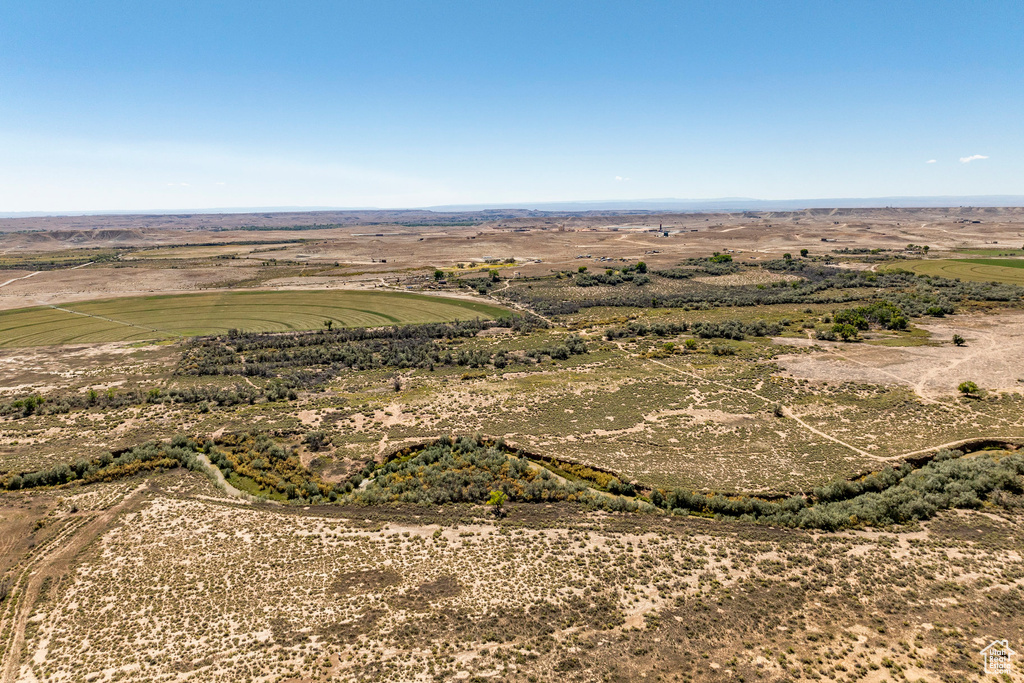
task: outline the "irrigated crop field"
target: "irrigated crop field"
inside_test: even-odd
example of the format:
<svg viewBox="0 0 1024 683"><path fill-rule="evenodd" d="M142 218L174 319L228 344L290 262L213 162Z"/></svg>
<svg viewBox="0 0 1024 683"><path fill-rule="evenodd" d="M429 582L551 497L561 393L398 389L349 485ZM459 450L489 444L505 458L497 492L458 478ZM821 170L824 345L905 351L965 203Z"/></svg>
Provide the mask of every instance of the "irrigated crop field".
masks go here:
<svg viewBox="0 0 1024 683"><path fill-rule="evenodd" d="M78 230L49 244L46 231L0 235L0 247L16 254L0 286L0 505L0 681L231 681L289 683L324 681L692 681L982 682L980 650L996 638L1024 648L1024 260L990 258L928 260L924 254L1019 243L1024 212L943 209L641 216L483 216L473 225L385 226L319 218L329 229L292 224L262 234L267 216L235 221L262 231L191 231L139 228L137 232Z"/></svg>
<svg viewBox="0 0 1024 683"><path fill-rule="evenodd" d="M340 327L373 326L499 317L506 314L501 308L472 301L392 292L310 291L285 291L223 292L193 295L130 297L0 312L0 346L19 347L73 343L127 341L225 333L231 329L268 332L320 329L328 320Z"/></svg>
<svg viewBox="0 0 1024 683"><path fill-rule="evenodd" d="M977 259L947 259L915 261L902 266L922 275L930 275L982 282L997 282L1024 285L1024 259L1006 258L979 258Z"/></svg>

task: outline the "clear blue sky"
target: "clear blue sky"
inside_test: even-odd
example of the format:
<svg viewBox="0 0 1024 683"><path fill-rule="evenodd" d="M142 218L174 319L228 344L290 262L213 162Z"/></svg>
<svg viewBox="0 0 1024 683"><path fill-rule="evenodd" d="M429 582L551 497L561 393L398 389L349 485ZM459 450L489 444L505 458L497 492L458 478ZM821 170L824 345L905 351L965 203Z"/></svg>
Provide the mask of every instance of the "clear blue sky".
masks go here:
<svg viewBox="0 0 1024 683"><path fill-rule="evenodd" d="M0 211L205 208L256 206L418 206L459 203L744 196L764 199L959 194L1024 194L1024 3L915 1L598 2L500 1L175 2L6 0L0 4Z"/></svg>

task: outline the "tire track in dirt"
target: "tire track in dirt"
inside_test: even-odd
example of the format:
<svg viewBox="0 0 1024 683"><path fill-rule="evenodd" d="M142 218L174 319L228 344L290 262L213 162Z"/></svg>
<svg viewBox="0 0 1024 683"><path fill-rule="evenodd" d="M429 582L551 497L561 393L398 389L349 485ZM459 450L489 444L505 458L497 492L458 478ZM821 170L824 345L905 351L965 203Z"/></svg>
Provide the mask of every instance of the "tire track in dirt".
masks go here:
<svg viewBox="0 0 1024 683"><path fill-rule="evenodd" d="M138 324L126 322L102 316L85 313L78 311L51 304L49 307L60 311L82 316L93 318L116 324L144 329L162 334L167 334L180 337L183 335L172 332L158 329Z"/></svg>
<svg viewBox="0 0 1024 683"><path fill-rule="evenodd" d="M917 383L913 386L914 390L919 396L923 396L925 386L930 379L940 373L946 374L951 372L957 367L966 361L976 359L981 355L995 353L998 341L990 334L980 330L972 330L970 334L982 336L985 340L986 344L985 350L974 351L971 344L967 347L968 351L968 355L962 355L956 360L951 362L944 366L935 368L923 374Z"/></svg>
<svg viewBox="0 0 1024 683"><path fill-rule="evenodd" d="M844 355L833 349L829 349L831 354L848 362L866 367L874 371L884 374L897 380L902 385L907 379L896 374L862 361L857 360ZM948 410L948 407L942 403L925 395L922 391L923 382L919 382L918 384L911 387L920 400L926 403L942 406Z"/></svg>
<svg viewBox="0 0 1024 683"><path fill-rule="evenodd" d="M3 654L4 665L0 677L1 683L13 683L19 678L21 653L24 644L25 630L44 581L63 575L69 568L72 561L85 547L99 536L119 514L131 505L148 486L145 481L129 493L117 504L77 526L66 543L57 543L54 549L37 557L32 566L26 568L28 579L23 590L19 592L17 605L12 616L13 620L12 631Z"/></svg>
<svg viewBox="0 0 1024 683"><path fill-rule="evenodd" d="M819 430L811 426L795 415L788 406L780 406L782 412L786 417L790 418L807 430L821 437L838 444L863 456L875 460L880 460L881 458ZM754 391L730 386L730 385L679 369L657 360L648 359L649 362L659 365L679 374L686 375L721 387L730 391L748 394L768 403L772 403L772 401Z"/></svg>
<svg viewBox="0 0 1024 683"><path fill-rule="evenodd" d="M0 284L0 288L1 287L8 285L21 280L27 279L39 274L44 271L36 271L27 275L15 278L10 279Z"/></svg>
<svg viewBox="0 0 1024 683"><path fill-rule="evenodd" d="M516 309L534 316L543 320L553 327L566 327L564 324L558 323L547 317L537 313L526 306L517 302L495 298L494 296L497 292L504 291L510 288L511 280L506 280L503 287L494 291L488 297L500 305L505 306L510 306Z"/></svg>

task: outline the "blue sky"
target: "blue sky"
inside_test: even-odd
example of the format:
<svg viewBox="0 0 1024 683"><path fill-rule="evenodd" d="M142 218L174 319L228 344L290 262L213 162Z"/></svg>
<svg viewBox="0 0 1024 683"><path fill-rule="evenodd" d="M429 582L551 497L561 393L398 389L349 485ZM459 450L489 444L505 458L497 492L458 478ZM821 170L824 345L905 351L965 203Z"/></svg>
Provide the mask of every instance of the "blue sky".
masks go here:
<svg viewBox="0 0 1024 683"><path fill-rule="evenodd" d="M767 199L909 195L1024 194L1024 2L825 2L564 2L500 1L247 2L62 2L7 0L0 4L0 211L142 210L261 206L411 207L437 204L741 196Z"/></svg>

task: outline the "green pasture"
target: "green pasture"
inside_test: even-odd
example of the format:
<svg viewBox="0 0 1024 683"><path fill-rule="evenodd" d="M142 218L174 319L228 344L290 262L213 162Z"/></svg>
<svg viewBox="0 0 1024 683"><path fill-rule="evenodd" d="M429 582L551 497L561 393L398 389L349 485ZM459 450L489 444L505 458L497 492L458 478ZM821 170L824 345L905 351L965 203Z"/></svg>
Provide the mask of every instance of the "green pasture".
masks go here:
<svg viewBox="0 0 1024 683"><path fill-rule="evenodd" d="M1024 259L1002 258L979 258L977 259L948 259L911 261L900 264L901 268L911 270L920 275L928 275L972 281L991 282L999 282L1011 284L1024 285Z"/></svg>
<svg viewBox="0 0 1024 683"><path fill-rule="evenodd" d="M465 320L480 317L490 319L510 315L506 309L470 301L395 292L315 291L275 291L231 292L137 297L73 303L0 312L0 347L18 347L76 343L150 340L223 333L233 328L248 331L284 331L318 329L329 319L337 326L355 327Z"/></svg>
<svg viewBox="0 0 1024 683"><path fill-rule="evenodd" d="M1024 256L1024 249L1006 248L999 249L993 248L981 248L977 249L960 249L955 251L962 253L981 256Z"/></svg>

